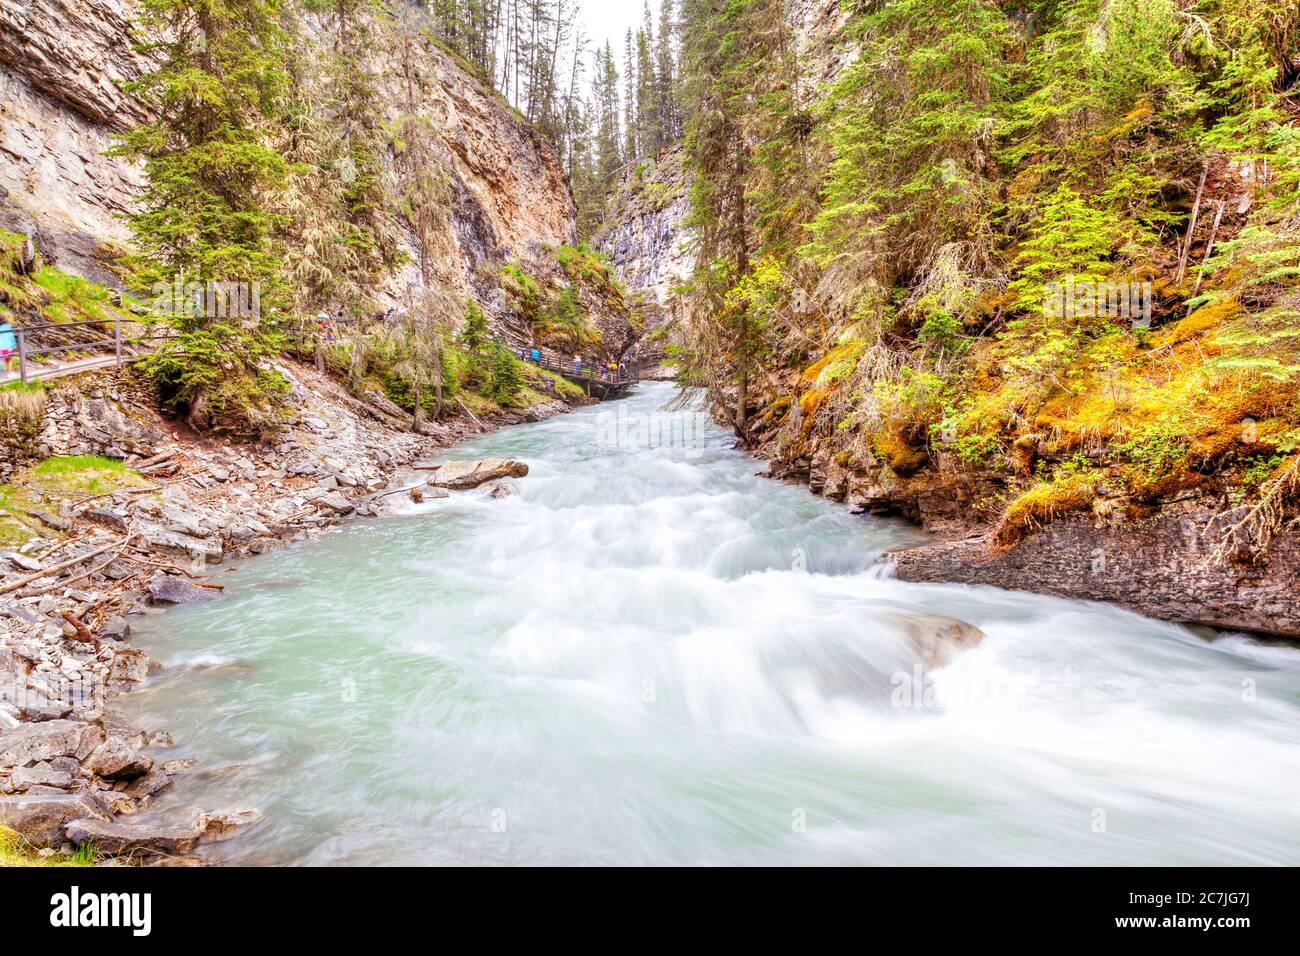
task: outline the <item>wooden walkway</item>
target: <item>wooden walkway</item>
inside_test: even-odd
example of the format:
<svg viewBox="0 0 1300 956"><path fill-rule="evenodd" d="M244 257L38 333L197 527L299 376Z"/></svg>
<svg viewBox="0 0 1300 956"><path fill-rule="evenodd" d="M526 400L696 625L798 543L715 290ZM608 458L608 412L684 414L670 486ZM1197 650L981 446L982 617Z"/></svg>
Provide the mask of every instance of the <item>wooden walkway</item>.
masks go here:
<svg viewBox="0 0 1300 956"><path fill-rule="evenodd" d="M639 381L638 371L629 365L625 374L615 373L608 369L585 363L559 361L543 357L536 362L526 357L524 361L561 376L570 381L583 386L589 394L603 399L621 396Z"/></svg>
<svg viewBox="0 0 1300 956"><path fill-rule="evenodd" d="M18 371L11 374L0 372L0 385L52 379L83 372L135 362L149 354L155 340L166 337L150 336L129 340L123 340L121 319L51 324L15 328L18 347ZM543 356L535 362L528 358L529 349L515 349L524 356L522 360L559 375L585 389L588 395L602 399L621 396L638 383L642 369L657 366L657 360L625 363L623 371L617 372L596 364L557 360ZM34 339L39 333L51 330L63 333L81 327L93 328L98 333L102 327L111 327L111 333L104 338L55 346L40 346ZM84 356L66 361L34 361L37 355L51 356L66 352L84 353L98 351L102 354Z"/></svg>

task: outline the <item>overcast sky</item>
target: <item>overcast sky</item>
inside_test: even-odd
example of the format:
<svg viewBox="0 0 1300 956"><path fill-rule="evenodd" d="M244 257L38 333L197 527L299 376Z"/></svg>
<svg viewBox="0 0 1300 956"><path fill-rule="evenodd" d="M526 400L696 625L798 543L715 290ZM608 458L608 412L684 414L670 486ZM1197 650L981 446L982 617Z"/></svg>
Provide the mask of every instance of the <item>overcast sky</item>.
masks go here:
<svg viewBox="0 0 1300 956"><path fill-rule="evenodd" d="M624 38L627 30L639 28L643 20L644 0L579 0L583 13L582 19L584 30L589 39L589 48L593 50L604 45L606 39L612 43L621 73L623 61ZM655 29L658 30L659 0L649 0Z"/></svg>

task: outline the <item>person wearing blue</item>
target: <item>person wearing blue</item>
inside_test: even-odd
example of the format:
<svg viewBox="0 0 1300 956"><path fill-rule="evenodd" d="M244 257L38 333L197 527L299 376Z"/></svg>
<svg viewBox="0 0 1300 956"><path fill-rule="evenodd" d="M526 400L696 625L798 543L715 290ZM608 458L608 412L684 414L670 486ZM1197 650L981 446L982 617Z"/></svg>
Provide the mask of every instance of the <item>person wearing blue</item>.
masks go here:
<svg viewBox="0 0 1300 956"><path fill-rule="evenodd" d="M3 360L6 374L14 372L13 366L18 357L18 352L16 336L12 326L7 322L0 322L0 360Z"/></svg>
<svg viewBox="0 0 1300 956"><path fill-rule="evenodd" d="M530 353L532 361L536 364L540 364L541 358L540 352L537 348L533 348Z"/></svg>

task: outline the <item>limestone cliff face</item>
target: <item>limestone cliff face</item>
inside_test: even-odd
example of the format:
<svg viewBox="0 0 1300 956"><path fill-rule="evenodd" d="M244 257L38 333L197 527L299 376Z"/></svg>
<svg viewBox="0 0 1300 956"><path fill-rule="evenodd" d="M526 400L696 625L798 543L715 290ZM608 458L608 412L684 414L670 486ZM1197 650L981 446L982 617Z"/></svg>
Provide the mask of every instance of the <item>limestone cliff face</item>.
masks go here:
<svg viewBox="0 0 1300 956"><path fill-rule="evenodd" d="M141 179L138 169L105 155L114 135L141 118L140 106L121 92L119 83L139 76L144 66L130 46L131 0L27 0L0 4L0 230L32 233L49 263L110 285L116 281L102 263L129 235L118 216L127 210ZM432 164L446 187L446 209L434 247L424 249L395 211L393 217L405 261L383 280L379 297L401 306L416 288L431 288L450 303L474 295L503 323L496 272L507 261L529 263L545 257L545 249L575 241L575 211L559 157L552 146L450 55L417 30L399 35L395 23L378 23L371 68L380 94L380 117L416 116L433 131ZM384 182L395 210L401 206L405 189L395 149L388 155ZM313 44L324 50L330 42L318 23L302 22L297 53L311 59Z"/></svg>
<svg viewBox="0 0 1300 956"><path fill-rule="evenodd" d="M420 35L397 38L380 28L381 50L373 64L389 115L416 116L435 131L434 162L446 182L448 199L445 235L423 255L415 236L407 234L403 245L411 262L389 278L384 290L398 302L423 285L424 278L461 299L471 294L486 306L489 314L504 318L497 271L507 262L535 265L547 259L547 249L576 242L576 211L558 153L552 144L431 40ZM400 195L405 187L397 173L391 187ZM402 50L408 40L413 48Z"/></svg>
<svg viewBox="0 0 1300 956"><path fill-rule="evenodd" d="M683 164L682 150L678 147L661 155L653 166L640 173L634 170L626 174L619 193L613 198L611 213L595 240L596 247L610 258L611 263L631 291L641 293L649 304L652 322L658 323L673 318L681 304L672 290L691 276L695 265L695 255L691 248L691 235L684 222L689 211L689 185Z"/></svg>
<svg viewBox="0 0 1300 956"><path fill-rule="evenodd" d="M126 211L139 179L138 170L104 155L113 136L139 117L138 107L120 91L119 82L140 76L141 61L131 48L128 29L129 8L124 0L30 0L0 4L0 229L33 234L51 263L102 282L112 279L99 262L102 244L120 243L128 236L117 216Z"/></svg>

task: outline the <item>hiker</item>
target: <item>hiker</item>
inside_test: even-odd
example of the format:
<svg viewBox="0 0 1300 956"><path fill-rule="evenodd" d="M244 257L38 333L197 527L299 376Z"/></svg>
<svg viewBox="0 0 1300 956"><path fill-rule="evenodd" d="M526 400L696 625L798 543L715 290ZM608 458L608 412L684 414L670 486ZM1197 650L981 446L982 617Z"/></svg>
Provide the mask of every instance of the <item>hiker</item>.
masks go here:
<svg viewBox="0 0 1300 956"><path fill-rule="evenodd" d="M575 374L581 374L582 370L582 357L579 355L574 355L574 364Z"/></svg>
<svg viewBox="0 0 1300 956"><path fill-rule="evenodd" d="M7 322L0 322L0 359L3 360L6 374L11 374L15 371L13 366L18 356L16 335L11 325Z"/></svg>
<svg viewBox="0 0 1300 956"><path fill-rule="evenodd" d="M541 361L541 356L540 352L537 348L533 348L530 353L532 361L536 364L540 365Z"/></svg>
<svg viewBox="0 0 1300 956"><path fill-rule="evenodd" d="M318 339L328 344L333 344L332 322L329 314L326 310L322 310L316 317L318 325Z"/></svg>
<svg viewBox="0 0 1300 956"><path fill-rule="evenodd" d="M621 362L618 365L618 378L623 379L627 377L627 367L625 363Z"/></svg>

